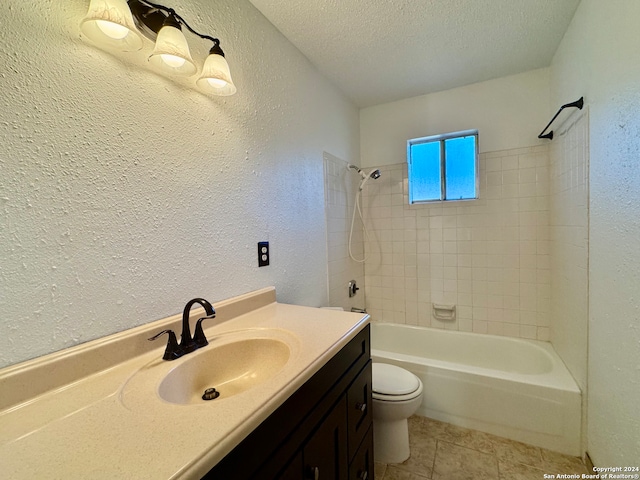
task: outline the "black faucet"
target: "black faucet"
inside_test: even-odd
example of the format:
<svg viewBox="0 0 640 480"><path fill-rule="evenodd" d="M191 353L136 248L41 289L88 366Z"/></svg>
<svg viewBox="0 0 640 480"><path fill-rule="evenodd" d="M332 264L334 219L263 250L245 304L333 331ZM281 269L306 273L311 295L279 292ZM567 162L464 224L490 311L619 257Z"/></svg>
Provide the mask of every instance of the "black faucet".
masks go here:
<svg viewBox="0 0 640 480"><path fill-rule="evenodd" d="M215 310L211 304L206 300L202 298L196 298L189 301L186 305L183 311L181 340L179 345L174 332L170 330L165 330L148 339L151 342L167 332L169 338L163 359L168 360L173 360L194 351L199 348L206 346L208 343L202 327L202 320L215 318ZM192 307L196 303L200 304L205 310L207 316L198 319L193 337L191 337L190 327L189 323L190 311Z"/></svg>
<svg viewBox="0 0 640 480"><path fill-rule="evenodd" d="M201 323L204 319L215 318L215 311L212 305L207 300L200 298L196 298L189 301L186 305L183 311L181 341L180 346L183 355L193 351L208 344L207 340L202 329ZM194 337L191 337L189 321L190 314L190 310L194 304L199 303L205 310L208 316L198 319Z"/></svg>

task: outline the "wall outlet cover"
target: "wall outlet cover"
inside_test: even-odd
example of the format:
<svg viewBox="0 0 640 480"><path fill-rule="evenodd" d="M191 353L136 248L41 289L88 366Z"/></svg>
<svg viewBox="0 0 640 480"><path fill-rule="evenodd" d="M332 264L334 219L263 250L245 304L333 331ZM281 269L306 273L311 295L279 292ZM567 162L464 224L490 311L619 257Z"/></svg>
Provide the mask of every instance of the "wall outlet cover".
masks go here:
<svg viewBox="0 0 640 480"><path fill-rule="evenodd" d="M269 249L269 242L258 242L258 267L269 266L269 256L270 258Z"/></svg>

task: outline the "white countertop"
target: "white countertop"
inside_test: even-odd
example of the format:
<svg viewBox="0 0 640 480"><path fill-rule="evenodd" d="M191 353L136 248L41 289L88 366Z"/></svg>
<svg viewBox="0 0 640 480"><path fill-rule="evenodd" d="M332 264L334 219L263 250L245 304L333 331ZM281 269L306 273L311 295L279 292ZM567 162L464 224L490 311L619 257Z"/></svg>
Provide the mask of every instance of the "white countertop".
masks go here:
<svg viewBox="0 0 640 480"><path fill-rule="evenodd" d="M19 479L48 478L81 479L120 478L148 479L199 478L228 453L370 322L368 315L317 309L276 303L274 289L257 291L257 296L246 295L225 302L227 313L216 319L204 330L211 345L171 362L161 360L165 342L159 339L157 348L93 372L65 385L60 385L0 411L0 469L2 478ZM280 336L290 345L290 357L284 367L269 380L232 397L195 405L177 405L162 400L157 393L157 379L179 364L215 345L217 340L245 334ZM50 376L76 357L83 363L95 360L101 366L110 351L127 349L122 344L135 335L139 344L141 338L178 323L177 316L122 333L94 348L88 343L67 353L58 353L0 371L0 400L5 388L18 389L23 381L25 390L34 380L34 364ZM243 301L253 302L251 311L236 316Z"/></svg>

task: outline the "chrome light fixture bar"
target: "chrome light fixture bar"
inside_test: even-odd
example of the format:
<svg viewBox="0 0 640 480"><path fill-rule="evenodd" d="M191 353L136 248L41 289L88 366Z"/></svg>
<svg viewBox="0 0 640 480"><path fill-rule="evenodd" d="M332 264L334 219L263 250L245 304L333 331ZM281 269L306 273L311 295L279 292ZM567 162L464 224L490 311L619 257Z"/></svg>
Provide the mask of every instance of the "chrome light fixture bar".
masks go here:
<svg viewBox="0 0 640 480"><path fill-rule="evenodd" d="M233 95L237 90L231 78L230 69L220 45L219 39L196 32L174 9L144 0L91 0L88 12L81 24L81 30L84 35L95 43L110 49L116 49L122 51L137 51L143 48L143 36L154 42L156 46L147 61L158 70L169 75L189 77L197 74L198 68L191 56L188 43L182 32L182 27L186 27L193 34L213 43L196 84L201 90L209 94L224 96Z"/></svg>

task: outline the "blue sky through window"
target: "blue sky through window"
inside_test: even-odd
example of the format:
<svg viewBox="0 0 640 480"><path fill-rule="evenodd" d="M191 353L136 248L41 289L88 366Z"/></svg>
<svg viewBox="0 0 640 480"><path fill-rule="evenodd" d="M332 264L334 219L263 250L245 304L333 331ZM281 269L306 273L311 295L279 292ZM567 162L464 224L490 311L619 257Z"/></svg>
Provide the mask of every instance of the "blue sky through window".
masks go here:
<svg viewBox="0 0 640 480"><path fill-rule="evenodd" d="M466 136L445 140L445 166L446 200L468 199L476 197L475 146L475 136Z"/></svg>
<svg viewBox="0 0 640 480"><path fill-rule="evenodd" d="M477 131L454 134L441 135L419 139L409 140L409 187L410 203L446 200L457 200L477 198L476 184L477 172L476 146L477 138Z"/></svg>
<svg viewBox="0 0 640 480"><path fill-rule="evenodd" d="M423 200L439 200L441 197L441 175L440 146L440 142L431 142L411 145L412 167L412 198Z"/></svg>

